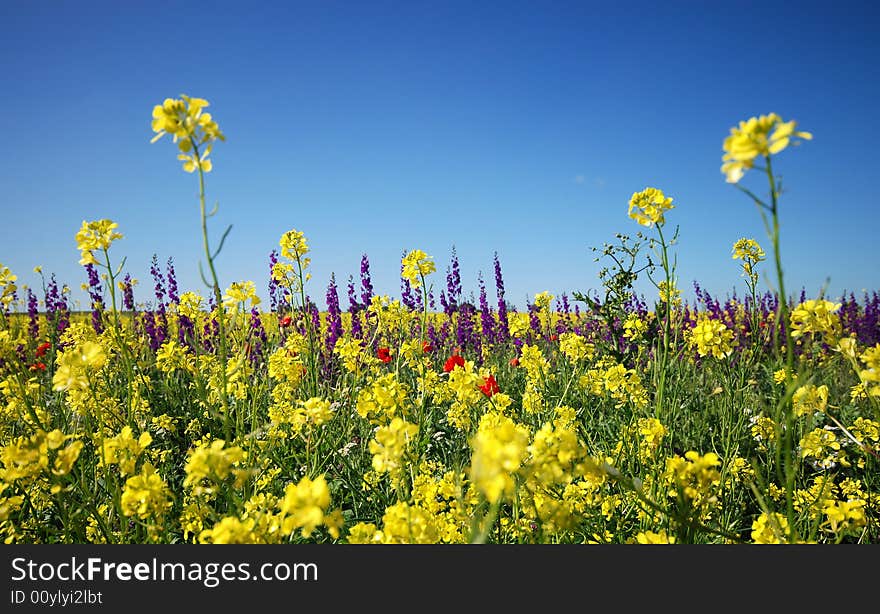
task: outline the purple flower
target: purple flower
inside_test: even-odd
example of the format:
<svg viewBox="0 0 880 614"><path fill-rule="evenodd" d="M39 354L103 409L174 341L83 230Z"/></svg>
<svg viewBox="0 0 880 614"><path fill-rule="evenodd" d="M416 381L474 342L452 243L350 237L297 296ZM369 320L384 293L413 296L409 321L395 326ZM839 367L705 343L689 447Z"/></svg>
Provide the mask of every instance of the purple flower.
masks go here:
<svg viewBox="0 0 880 614"><path fill-rule="evenodd" d="M328 323L326 342L327 352L331 355L336 343L343 333L341 313L335 279L335 275L331 272L330 282L327 289L326 300L328 311L327 319Z"/></svg>
<svg viewBox="0 0 880 614"><path fill-rule="evenodd" d="M171 257L168 258L167 265L168 296L170 303L179 303L178 287L175 270L173 265L173 261Z"/></svg>
<svg viewBox="0 0 880 614"><path fill-rule="evenodd" d="M28 314L29 318L28 333L33 339L37 339L39 336L39 323L38 300L35 294L28 287Z"/></svg>
<svg viewBox="0 0 880 614"><path fill-rule="evenodd" d="M349 305L349 312L351 315L351 336L358 339L362 338L362 331L359 313L359 305L355 297L355 294L353 278L349 275L347 290Z"/></svg>
<svg viewBox="0 0 880 614"><path fill-rule="evenodd" d="M273 249L269 256L269 278L268 291L270 302L270 310L277 313L279 308L279 299L277 295L278 291L278 284L274 278L273 273L274 267L278 260L278 251Z"/></svg>
<svg viewBox="0 0 880 614"><path fill-rule="evenodd" d="M133 292L133 282L130 274L126 274L123 281L123 309L130 311L134 311L135 307Z"/></svg>
<svg viewBox="0 0 880 614"><path fill-rule="evenodd" d="M102 320L103 304L102 288L99 275L97 269L92 263L84 265L88 275L88 290L91 301L92 315L92 324L94 329L98 334L102 333L104 329Z"/></svg>
<svg viewBox="0 0 880 614"><path fill-rule="evenodd" d="M401 283L401 301L405 307L406 307L411 311L416 310L416 303L413 296L411 285L408 279L404 278L402 274L404 266L401 262L401 275L400 279ZM403 251L402 258L406 256L406 251Z"/></svg>
<svg viewBox="0 0 880 614"><path fill-rule="evenodd" d="M482 278L482 273L478 274L479 292L480 316L482 334L486 341L491 344L495 342L495 329L493 316L490 308L489 308L485 284Z"/></svg>
<svg viewBox="0 0 880 614"><path fill-rule="evenodd" d="M507 315L507 307L504 298L505 291L500 264L497 252L494 253L494 265L498 311L499 324L497 337L499 341L504 341L508 340L510 336Z"/></svg>
<svg viewBox="0 0 880 614"><path fill-rule="evenodd" d="M454 245L452 250L450 267L447 270L447 294L446 298L447 302L445 306L445 311L448 315L457 310L461 297L462 290L458 259Z"/></svg>
<svg viewBox="0 0 880 614"><path fill-rule="evenodd" d="M267 336L261 321L260 314L257 308L254 306L251 310L251 335L252 341L250 347L249 357L253 363L259 363L262 358L263 349L267 342Z"/></svg>
<svg viewBox="0 0 880 614"><path fill-rule="evenodd" d="M362 255L360 270L361 288L361 303L365 308L370 305L373 294L373 286L371 281L370 266L367 254Z"/></svg>
<svg viewBox="0 0 880 614"><path fill-rule="evenodd" d="M154 291L157 301L157 310L164 311L165 305L165 280L160 269L159 269L157 256L155 253L152 257L150 272L155 282Z"/></svg>

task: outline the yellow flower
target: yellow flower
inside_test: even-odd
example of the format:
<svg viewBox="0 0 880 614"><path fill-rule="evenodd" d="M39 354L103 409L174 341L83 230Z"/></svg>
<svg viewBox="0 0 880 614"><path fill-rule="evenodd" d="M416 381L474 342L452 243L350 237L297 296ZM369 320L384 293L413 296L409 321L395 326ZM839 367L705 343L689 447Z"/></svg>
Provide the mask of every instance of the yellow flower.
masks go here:
<svg viewBox="0 0 880 614"><path fill-rule="evenodd" d="M786 517L778 513L767 514L763 513L753 522L751 535L753 542L757 544L775 544L786 543L788 540L789 525Z"/></svg>
<svg viewBox="0 0 880 614"><path fill-rule="evenodd" d="M15 294L18 288L14 282L17 280L17 276L10 271L6 266L0 265L0 289L2 289L2 293L0 293L0 301L2 304L7 306L14 300Z"/></svg>
<svg viewBox="0 0 880 614"><path fill-rule="evenodd" d="M380 474L387 472L395 478L403 468L402 459L407 447L414 438L418 432L418 426L410 423L398 417L394 417L388 425L377 429L373 439L369 443L369 451L373 455L372 466L375 471Z"/></svg>
<svg viewBox="0 0 880 614"><path fill-rule="evenodd" d="M166 134L170 134L181 152L178 158L184 161L184 169L188 172L192 172L198 168L207 173L213 168L207 157L215 140L225 141L225 137L210 114L202 111L210 105L207 100L181 95L180 99L167 98L161 105L155 105L152 114L152 130L157 133L151 140L152 144ZM207 143L206 147L200 152L198 148Z"/></svg>
<svg viewBox="0 0 880 614"><path fill-rule="evenodd" d="M313 397L305 401L300 401L299 403L306 418L312 425L319 426L327 422L334 416L334 410L331 406L331 402L317 397Z"/></svg>
<svg viewBox="0 0 880 614"><path fill-rule="evenodd" d="M291 260L296 260L300 259L310 251L304 233L296 230L290 230L283 234L280 239L279 243L281 250L283 256Z"/></svg>
<svg viewBox="0 0 880 614"><path fill-rule="evenodd" d="M130 426L125 426L118 435L104 440L101 448L101 452L98 461L98 467L116 463L119 467L120 475L125 476L134 473L137 459L152 442L152 436L145 430L136 440Z"/></svg>
<svg viewBox="0 0 880 614"><path fill-rule="evenodd" d="M183 484L185 488L197 484L203 479L224 480L232 470L232 465L241 461L245 456L244 450L236 446L224 448L226 441L219 439L212 441L209 445L197 447L190 455L185 467L186 477Z"/></svg>
<svg viewBox="0 0 880 614"><path fill-rule="evenodd" d="M701 314L698 318L697 323L687 334L687 339L690 346L696 349L701 357L711 355L719 359L725 358L732 353L735 342L733 338L733 332L722 322Z"/></svg>
<svg viewBox="0 0 880 614"><path fill-rule="evenodd" d="M799 304L791 313L790 318L792 333L792 337L797 338L806 333L817 333L836 338L841 332L840 320L836 313L841 307L841 303L834 303L821 299L812 299Z"/></svg>
<svg viewBox="0 0 880 614"><path fill-rule="evenodd" d="M754 276L754 265L765 260L765 253L758 243L754 239L740 238L733 246L733 250L732 258L735 259L743 260L743 274L750 277Z"/></svg>
<svg viewBox="0 0 880 614"><path fill-rule="evenodd" d="M330 494L328 486L323 474L313 480L305 476L296 485L290 484L286 487L284 497L280 504L281 513L286 516L282 527L283 533L288 534L299 528L303 537L309 537L316 527L324 523L325 519L325 513L330 504Z"/></svg>
<svg viewBox="0 0 880 614"><path fill-rule="evenodd" d="M661 225L665 223L664 212L673 208L672 202L672 198L666 197L662 191L656 188L649 187L644 190L633 194L629 203L629 217L633 219L643 226L650 227L657 225Z"/></svg>
<svg viewBox="0 0 880 614"><path fill-rule="evenodd" d="M648 327L647 322L641 319L638 313L629 313L623 324L624 336L626 338L634 341L638 339L647 332Z"/></svg>
<svg viewBox="0 0 880 614"><path fill-rule="evenodd" d="M98 343L91 341L85 341L80 344L59 354L56 360L56 372L53 377L53 390L87 389L89 385L87 374L89 369L96 371L101 369L106 362L107 357L103 347Z"/></svg>
<svg viewBox="0 0 880 614"><path fill-rule="evenodd" d="M409 282L413 289L421 287L421 279L425 276L436 271L436 266L431 257L421 250L416 249L409 252L402 260L402 269L401 276Z"/></svg>
<svg viewBox="0 0 880 614"><path fill-rule="evenodd" d="M733 246L733 259L749 260L753 262L759 262L765 260L765 253L758 243L754 239L740 238Z"/></svg>
<svg viewBox="0 0 880 614"><path fill-rule="evenodd" d="M140 474L128 479L120 500L122 512L125 516L136 516L141 519L147 519L152 515L161 516L171 507L170 490L151 464L145 463Z"/></svg>
<svg viewBox="0 0 880 614"><path fill-rule="evenodd" d="M550 305L554 298L554 296L550 294L546 290L540 293L535 295L534 302L535 307L540 311L549 309Z"/></svg>
<svg viewBox="0 0 880 614"><path fill-rule="evenodd" d="M203 530L199 535L198 539L200 543L225 544L250 544L257 543L257 537L254 531L255 520L250 518L243 521L236 517L232 516L223 518L210 529Z"/></svg>
<svg viewBox="0 0 880 614"><path fill-rule="evenodd" d="M595 352L595 346L591 343L583 336L575 332L563 332L559 337L560 352L573 362L577 362L581 360L592 358Z"/></svg>
<svg viewBox="0 0 880 614"><path fill-rule="evenodd" d="M660 300L665 303L672 303L675 307L681 304L681 290L675 286L675 280L668 284L666 280L658 281L658 291Z"/></svg>
<svg viewBox="0 0 880 614"><path fill-rule="evenodd" d="M815 412L824 412L827 406L829 394L828 387L824 385L818 387L812 384L808 384L798 388L793 395L792 400L794 415L796 416L811 415Z"/></svg>
<svg viewBox="0 0 880 614"><path fill-rule="evenodd" d="M529 432L525 427L502 415L487 412L481 420L476 434L471 442L472 454L470 477L480 492L484 494L489 502L496 503L504 497L512 496L515 488L514 475L520 468L527 454L529 442Z"/></svg>
<svg viewBox="0 0 880 614"><path fill-rule="evenodd" d="M675 537L667 535L666 530L662 530L658 533L650 531L640 532L636 535L636 542L639 544L675 544Z"/></svg>
<svg viewBox="0 0 880 614"><path fill-rule="evenodd" d="M780 152L792 142L792 138L808 140L812 139L812 133L795 131L796 121L783 122L778 114L772 113L740 122L738 127L730 128L730 134L723 142L724 155L721 170L725 175L727 183L737 183L748 169L753 167L755 158L761 156L767 157ZM800 144L796 139L793 144Z"/></svg>
<svg viewBox="0 0 880 614"><path fill-rule="evenodd" d="M254 307L262 301L256 293L255 285L253 281L244 281L242 282L232 282L230 286L226 289L223 299L223 305L228 309L236 308L240 305L250 301L251 307Z"/></svg>
<svg viewBox="0 0 880 614"><path fill-rule="evenodd" d="M786 382L789 378L788 372L787 372L786 368L783 368L773 372L773 379L776 384L780 384Z"/></svg>
<svg viewBox="0 0 880 614"><path fill-rule="evenodd" d="M92 264L98 264L92 252L95 250L107 250L113 241L124 236L114 230L119 225L108 219L102 219L95 221L88 222L83 220L81 229L76 234L77 247L81 252L81 258L79 262L81 265Z"/></svg>

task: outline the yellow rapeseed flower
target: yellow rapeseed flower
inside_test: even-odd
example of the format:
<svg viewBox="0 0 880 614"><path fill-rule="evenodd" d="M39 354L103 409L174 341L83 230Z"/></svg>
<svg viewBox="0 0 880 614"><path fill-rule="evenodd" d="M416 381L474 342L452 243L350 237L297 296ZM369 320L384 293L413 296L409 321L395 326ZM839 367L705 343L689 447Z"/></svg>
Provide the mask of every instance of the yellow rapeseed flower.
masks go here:
<svg viewBox="0 0 880 614"><path fill-rule="evenodd" d="M296 484L291 484L286 487L284 497L280 504L280 509L285 518L282 524L282 532L288 534L299 528L303 537L308 538L317 527L325 523L325 514L330 504L330 492L323 474L313 480L305 476Z"/></svg>
<svg viewBox="0 0 880 614"><path fill-rule="evenodd" d="M634 193L631 198L629 204L629 217L633 219L643 226L650 227L657 225L661 225L665 223L664 212L673 208L671 197L666 197L660 189L649 187L642 191Z"/></svg>
<svg viewBox="0 0 880 614"><path fill-rule="evenodd" d="M81 258L79 262L81 265L92 264L99 264L92 253L96 250L107 250L113 241L124 236L114 230L118 227L118 224L108 219L99 220L88 222L84 220L80 229L76 235L77 248L81 251Z"/></svg>
<svg viewBox="0 0 880 614"><path fill-rule="evenodd" d="M767 514L763 512L752 524L751 538L755 544L774 544L787 543L788 539L789 525L786 517L778 513Z"/></svg>
<svg viewBox="0 0 880 614"><path fill-rule="evenodd" d="M291 260L295 260L300 259L309 252L309 247L303 232L293 229L284 233L279 240L282 256Z"/></svg>
<svg viewBox="0 0 880 614"><path fill-rule="evenodd" d="M504 497L512 497L515 487L514 474L519 470L527 454L530 436L527 428L516 423L508 417L494 413L487 413L482 417L477 432L471 442L473 452L470 473L471 480L490 503L496 503Z"/></svg>
<svg viewBox="0 0 880 614"><path fill-rule="evenodd" d="M840 335L841 327L839 317L836 313L841 307L841 303L835 303L822 299L811 299L799 304L791 313L790 318L792 337L797 338L807 333L822 334L835 339Z"/></svg>
<svg viewBox="0 0 880 614"><path fill-rule="evenodd" d="M436 266L433 260L423 250L416 249L409 252L402 260L402 269L401 276L409 282L412 288L419 288L421 285L421 279L425 276L436 271Z"/></svg>
<svg viewBox="0 0 880 614"><path fill-rule="evenodd" d="M733 332L722 322L701 314L698 318L697 323L687 334L688 343L691 347L696 349L701 357L709 355L719 359L725 358L732 353L735 342L733 338Z"/></svg>
<svg viewBox="0 0 880 614"><path fill-rule="evenodd" d="M748 120L740 122L738 126L730 129L730 134L723 142L724 155L721 170L725 175L727 183L737 183L748 169L753 168L755 158L761 156L766 157L780 152L791 143L793 138L808 140L812 139L812 133L795 131L796 121L784 122L775 112L758 117L752 117ZM799 140L793 140L794 144L799 144Z"/></svg>
<svg viewBox="0 0 880 614"><path fill-rule="evenodd" d="M166 98L162 104L154 106L152 114L152 128L155 134L150 143L154 143L165 135L170 134L180 150L179 159L183 160L184 171L193 172L197 169L208 173L212 168L212 162L207 159L215 140L225 141L225 137L210 114L202 111L209 106L208 100L181 95L180 99ZM202 145L207 146L199 150Z"/></svg>

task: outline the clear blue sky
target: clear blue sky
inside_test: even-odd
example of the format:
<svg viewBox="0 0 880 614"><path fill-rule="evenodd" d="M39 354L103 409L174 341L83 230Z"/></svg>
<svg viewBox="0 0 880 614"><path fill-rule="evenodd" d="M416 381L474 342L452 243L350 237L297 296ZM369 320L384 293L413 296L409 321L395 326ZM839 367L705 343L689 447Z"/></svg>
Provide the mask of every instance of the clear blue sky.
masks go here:
<svg viewBox="0 0 880 614"><path fill-rule="evenodd" d="M774 112L814 134L814 140L781 153L775 163L787 189L781 200L782 244L788 289L815 294L828 279L830 293L880 289L877 252L876 123L880 86L880 15L875 3L863 2L318 2L5 2L0 3L0 194L4 233L0 261L19 276L19 283L39 287L36 264L72 287L78 299L85 277L73 237L84 219L112 218L125 236L111 251L138 280L137 300L151 300L150 258L174 259L181 287L208 294L197 273L201 252L196 176L183 172L169 138L150 145L152 105L182 93L207 99L227 141L215 146L207 198L220 204L210 229L216 241L228 223L234 226L218 262L221 284L252 279L266 300L269 254L284 231L294 228L306 233L314 257L309 292L322 305L331 272L335 272L344 309L346 278L358 277L361 254L369 255L376 292L399 296L400 255L420 247L437 261L436 290L442 289L453 244L458 252L465 293L477 291L480 270L494 302L492 255L498 251L509 299L521 306L536 293L596 289L598 267L590 248L641 228L626 216L631 193L653 185L675 199L667 224L681 226L677 253L679 285L689 294L693 279L720 296L743 287L730 247L739 237L753 237L770 249L755 206L720 174L722 142L732 125L751 116ZM742 184L762 192L767 182L750 172Z"/></svg>

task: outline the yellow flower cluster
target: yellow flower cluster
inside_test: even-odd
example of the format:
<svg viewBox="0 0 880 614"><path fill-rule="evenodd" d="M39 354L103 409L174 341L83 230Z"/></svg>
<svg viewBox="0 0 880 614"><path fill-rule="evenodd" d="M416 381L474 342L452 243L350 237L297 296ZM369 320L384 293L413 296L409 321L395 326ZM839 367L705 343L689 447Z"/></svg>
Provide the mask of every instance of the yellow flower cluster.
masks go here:
<svg viewBox="0 0 880 614"><path fill-rule="evenodd" d="M373 438L369 443L369 450L372 455L372 468L378 474L388 473L396 483L404 466L403 459L407 448L412 442L418 432L418 426L410 423L399 417L394 417L388 425L377 428Z"/></svg>
<svg viewBox="0 0 880 614"><path fill-rule="evenodd" d="M787 518L781 514L777 513L763 513L753 521L751 535L752 541L757 544L776 544L787 543L789 539L789 524Z"/></svg>
<svg viewBox="0 0 880 614"><path fill-rule="evenodd" d="M795 416L811 415L816 412L824 412L827 406L829 395L828 387L824 385L818 387L812 384L808 384L798 388L793 395L792 399L793 411Z"/></svg>
<svg viewBox="0 0 880 614"><path fill-rule="evenodd" d="M0 449L0 482L11 484L19 480L26 482L33 481L46 471L57 477L67 475L78 458L83 446L82 441L75 440L64 447L64 443L75 436L65 435L59 428L49 432L39 429L29 437L22 436L15 438ZM54 459L50 458L50 452L54 453Z"/></svg>
<svg viewBox="0 0 880 614"><path fill-rule="evenodd" d="M672 204L672 198L665 196L661 189L649 187L642 191L634 193L631 198L629 204L629 217L633 219L641 225L648 227L659 226L665 223L664 212L674 208Z"/></svg>
<svg viewBox="0 0 880 614"><path fill-rule="evenodd" d="M56 362L57 366L53 379L53 390L87 389L89 385L89 375L101 369L107 361L107 354L102 345L95 341L86 341L66 350L58 355Z"/></svg>
<svg viewBox="0 0 880 614"><path fill-rule="evenodd" d="M120 476L135 474L137 460L144 451L152 442L152 436L146 431L142 433L135 439L131 426L125 426L116 436L104 439L101 446L101 452L98 461L98 466L118 465Z"/></svg>
<svg viewBox="0 0 880 614"><path fill-rule="evenodd" d="M593 358L595 354L595 345L587 340L585 337L575 332L565 332L559 335L559 344L560 352L568 358L573 363L577 363L583 360L588 360Z"/></svg>
<svg viewBox="0 0 880 614"><path fill-rule="evenodd" d="M277 262L272 269L272 276L274 280L294 294L302 292L304 283L311 279L311 273L306 272L311 262L311 258L305 256L310 250L303 232L293 229L286 232L280 237L279 242L281 249L281 255L291 261L290 263Z"/></svg>
<svg viewBox="0 0 880 614"><path fill-rule="evenodd" d="M283 499L280 506L283 517L282 530L286 536L299 528L302 536L308 538L316 528L322 525L326 526L332 537L338 537L342 526L342 516L340 511L327 514L331 499L328 485L323 474L313 480L308 477L304 477L296 484L290 484L286 487Z"/></svg>
<svg viewBox="0 0 880 614"><path fill-rule="evenodd" d="M638 313L629 313L623 323L624 337L633 341L634 341L642 337L647 331L648 326L646 321L641 318Z"/></svg>
<svg viewBox="0 0 880 614"><path fill-rule="evenodd" d="M732 259L737 260L743 260L743 275L749 277L755 277L754 266L758 263L764 261L766 257L765 252L754 239L745 238L741 238L734 243L732 250Z"/></svg>
<svg viewBox="0 0 880 614"><path fill-rule="evenodd" d="M669 498L676 499L682 498L704 518L711 514L715 505L718 501L718 489L721 483L718 467L722 464L719 458L713 451L702 455L692 450L685 453L684 458L676 455L667 459L666 468L664 475L665 482L669 488Z"/></svg>
<svg viewBox="0 0 880 614"><path fill-rule="evenodd" d="M180 99L166 98L162 104L154 106L152 114L152 129L157 134L150 140L154 143L165 135L169 133L181 152L178 157L183 163L184 170L191 173L198 169L204 172L211 172L213 163L208 158L215 140L225 141L225 137L210 114L202 111L210 105L207 100L181 95Z"/></svg>
<svg viewBox="0 0 880 614"><path fill-rule="evenodd" d="M848 463L841 445L835 433L827 428L816 428L805 435L799 442L799 453L802 458L809 461L818 469L828 469L836 467L839 463L844 464Z"/></svg>
<svg viewBox="0 0 880 614"><path fill-rule="evenodd" d="M470 479L489 502L496 503L513 495L515 491L515 482L514 475L520 468L526 457L530 436L528 429L516 423L510 418L490 411L481 418L477 431L471 442L472 452L470 474Z"/></svg>
<svg viewBox="0 0 880 614"><path fill-rule="evenodd" d="M415 249L406 254L402 260L402 269L401 276L410 283L411 287L415 289L421 286L422 279L429 274L436 271L436 266L433 260L423 251L419 249Z"/></svg>
<svg viewBox="0 0 880 614"><path fill-rule="evenodd" d="M75 236L77 247L81 252L81 257L79 264L84 265L91 264L95 265L99 264L93 254L94 250L107 250L115 239L123 238L122 234L115 231L119 224L107 219L88 222L84 220L80 229Z"/></svg>
<svg viewBox="0 0 880 614"><path fill-rule="evenodd" d="M695 348L701 357L710 355L718 359L726 358L732 353L735 342L732 331L722 322L704 315L699 315L695 326L686 334L690 347Z"/></svg>
<svg viewBox="0 0 880 614"><path fill-rule="evenodd" d="M306 239L303 232L293 229L284 233L281 237L279 241L282 256L291 260L298 260L303 258L310 250Z"/></svg>
<svg viewBox="0 0 880 614"><path fill-rule="evenodd" d="M246 303L250 303L251 308L260 304L261 300L257 294L254 282L249 281L232 282L225 292L223 298L223 304L226 309L236 309L242 306L247 307Z"/></svg>
<svg viewBox="0 0 880 614"><path fill-rule="evenodd" d="M796 131L796 121L784 122L775 112L757 117L753 117L730 129L730 133L723 143L723 152L721 172L725 174L727 183L737 183L743 176L745 171L753 167L755 158L761 156L766 157L781 152L791 143L798 144L798 139L811 140L812 136L809 132Z"/></svg>
<svg viewBox="0 0 880 614"><path fill-rule="evenodd" d="M386 424L394 418L400 416L407 406L409 388L398 380L395 373L391 372L372 379L370 384L359 391L356 404L356 410L359 415L376 425Z"/></svg>
<svg viewBox="0 0 880 614"><path fill-rule="evenodd" d="M245 452L238 446L225 447L227 442L218 438L207 445L200 445L191 451L185 469L184 487L193 487L193 494L212 493L213 489L208 483L212 482L221 483L228 477L233 470L233 466L245 458Z"/></svg>
<svg viewBox="0 0 880 614"><path fill-rule="evenodd" d="M809 333L825 335L828 339L836 342L836 338L840 335L841 327L839 317L836 313L841 307L841 303L835 303L822 299L810 299L796 306L790 314L791 332L792 337L797 338Z"/></svg>
<svg viewBox="0 0 880 614"><path fill-rule="evenodd" d="M16 284L14 282L18 279L16 275L11 272L9 268L3 265L0 265L0 303L7 307L14 299L17 288Z"/></svg>
<svg viewBox="0 0 880 614"><path fill-rule="evenodd" d="M152 517L161 517L171 508L171 491L165 482L150 463L145 463L140 473L127 480L120 500L123 516L135 516L143 521Z"/></svg>
<svg viewBox="0 0 880 614"><path fill-rule="evenodd" d="M544 311L549 310L552 302L555 297L547 291L543 291L543 292L536 294L534 298L534 305L536 309L540 311Z"/></svg>

